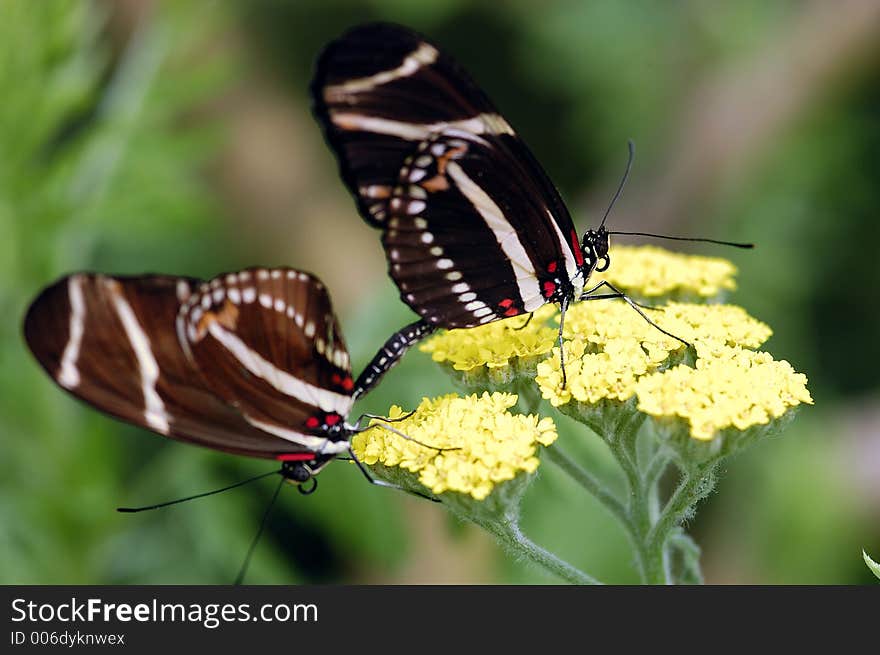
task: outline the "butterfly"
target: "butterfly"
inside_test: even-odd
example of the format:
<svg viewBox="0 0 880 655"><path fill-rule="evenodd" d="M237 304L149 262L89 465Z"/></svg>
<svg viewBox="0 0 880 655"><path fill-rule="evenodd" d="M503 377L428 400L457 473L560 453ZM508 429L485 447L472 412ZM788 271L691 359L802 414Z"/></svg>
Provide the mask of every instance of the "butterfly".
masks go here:
<svg viewBox="0 0 880 655"><path fill-rule="evenodd" d="M322 50L311 86L313 111L338 162L342 179L353 195L362 218L381 231L390 275L400 290L400 298L422 318L393 335L355 383L358 395L371 387L415 341L439 328L468 328L532 312L548 302L561 306L560 346L566 308L575 300L604 297L627 298L607 281L586 289L591 273L609 268L609 234L603 225L580 238L561 196L533 154L472 78L448 55L413 30L392 24L369 24L353 28ZM610 294L592 295L602 287L610 287Z"/></svg>
<svg viewBox="0 0 880 655"><path fill-rule="evenodd" d="M306 493L313 491L318 481L313 477L331 461L346 453L374 485L394 486L372 478L351 452L350 438L361 429L361 418L352 425L346 422L354 401L350 358L325 285L310 274L290 268L253 268L217 276L209 281L164 275L112 276L95 273L76 273L63 278L44 289L29 307L24 322L24 335L30 350L51 378L66 391L105 413L170 438L234 454L280 461L282 477Z"/></svg>

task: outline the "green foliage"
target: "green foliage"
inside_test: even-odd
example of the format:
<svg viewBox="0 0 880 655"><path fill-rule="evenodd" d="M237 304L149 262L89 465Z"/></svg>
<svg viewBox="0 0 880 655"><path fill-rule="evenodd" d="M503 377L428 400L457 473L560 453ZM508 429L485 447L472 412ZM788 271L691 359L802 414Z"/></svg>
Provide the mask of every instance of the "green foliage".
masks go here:
<svg viewBox="0 0 880 655"><path fill-rule="evenodd" d="M880 578L880 564L876 563L863 549L862 553L865 563L874 575Z"/></svg>

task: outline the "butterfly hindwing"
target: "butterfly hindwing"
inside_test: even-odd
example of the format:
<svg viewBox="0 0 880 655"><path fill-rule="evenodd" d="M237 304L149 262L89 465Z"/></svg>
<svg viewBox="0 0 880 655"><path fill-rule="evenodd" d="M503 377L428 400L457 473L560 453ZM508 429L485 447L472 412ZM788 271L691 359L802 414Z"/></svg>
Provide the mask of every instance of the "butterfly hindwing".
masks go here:
<svg viewBox="0 0 880 655"><path fill-rule="evenodd" d="M177 326L178 334L207 385L216 396L239 410L248 422L262 430L316 449L320 448L324 439L320 428L336 425L347 417L352 404L353 383L348 353L325 287L314 277L293 269L252 269L220 276L198 287L179 312Z"/></svg>

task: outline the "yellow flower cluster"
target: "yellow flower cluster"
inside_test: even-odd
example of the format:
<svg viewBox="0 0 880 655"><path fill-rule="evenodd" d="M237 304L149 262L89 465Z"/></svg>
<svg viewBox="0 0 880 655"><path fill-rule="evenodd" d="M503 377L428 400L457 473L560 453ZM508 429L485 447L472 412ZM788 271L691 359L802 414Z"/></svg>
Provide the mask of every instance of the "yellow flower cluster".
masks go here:
<svg viewBox="0 0 880 655"><path fill-rule="evenodd" d="M436 362L448 362L456 371L467 371L484 366L491 368L499 368L510 365L513 361L546 355L552 349L558 332L547 326L546 321L557 312L553 305L545 305L536 311L530 322L524 327L527 316L518 316L463 330L450 330L438 333L418 347L423 352L431 353L431 358Z"/></svg>
<svg viewBox="0 0 880 655"><path fill-rule="evenodd" d="M595 282L605 280L625 290L632 295L648 298L652 297L669 296L686 298L697 297L705 299L712 298L724 291L732 291L737 287L734 278L737 272L736 267L726 259L676 253L653 246L614 246L610 251L611 265L606 272L594 275Z"/></svg>
<svg viewBox="0 0 880 655"><path fill-rule="evenodd" d="M482 367L498 369L527 362L548 354L556 343L557 331L546 323L559 312L553 305L546 305L536 311L527 327L519 329L527 318L520 316L468 329L442 331L422 343L419 350L430 353L434 361L447 364L459 371L471 371ZM734 290L736 269L728 260L675 253L651 246L636 247L616 246L611 251L613 266L603 275L605 279L635 295L643 297L670 295L713 297L723 290ZM636 322L644 347L658 349L655 358L666 359L660 353L679 349L682 345L653 328L622 302L601 300L573 304L566 317L566 336L595 334L590 340L598 343L611 337L614 330L631 332ZM718 306L711 317L705 316L705 306L673 304L660 311L647 311L654 321L663 324L664 329L690 341L711 336L705 332L712 329L727 336L730 329L749 330L751 334L733 338L727 341L756 348L770 336L770 328L752 319L740 307Z"/></svg>
<svg viewBox="0 0 880 655"><path fill-rule="evenodd" d="M624 401L633 395L638 376L645 374L650 366L650 358L635 339L616 339L608 344L607 351L592 353L586 351L586 342L580 341L564 341L566 384L563 389L562 376L558 349L554 349L553 355L538 365L537 382L544 398L556 407L569 403L572 399L585 403L595 403L604 398Z"/></svg>
<svg viewBox="0 0 880 655"><path fill-rule="evenodd" d="M554 349L553 356L538 365L537 381L543 396L556 406L568 403L573 399L585 403L594 403L604 398L624 401L634 395L638 378L663 366L672 353L683 350L685 345L654 328L627 304L617 301L597 301L578 304L570 308L566 317L564 341L567 385L563 388L558 350ZM681 303L670 303L657 311L645 310L651 319L668 331L692 343L705 345L758 347L768 338L772 332L767 325L751 317L740 307L729 305L700 305Z"/></svg>
<svg viewBox="0 0 880 655"><path fill-rule="evenodd" d="M551 350L557 337L557 330L546 326L546 320L556 312L555 306L546 305L534 313L531 321L523 328L527 317L519 316L468 329L459 329L440 332L420 345L420 350L431 353L433 360L440 363L449 363L455 370L466 371L481 367L498 368L509 366L513 361L544 356Z"/></svg>
<svg viewBox="0 0 880 655"><path fill-rule="evenodd" d="M656 309L643 310L650 319L665 330L689 342L710 342L744 346L752 348L760 346L771 336L772 330L765 324L753 318L743 308L733 305L707 305L671 302ZM623 301L600 300L578 303L570 307L566 317L564 337L570 339L584 339L592 343L602 345L618 339L636 339L647 349L659 351L654 361L665 359L669 352L685 348L681 342L664 334L646 321Z"/></svg>
<svg viewBox="0 0 880 655"><path fill-rule="evenodd" d="M812 404L812 399L806 385L806 376L795 372L787 361L775 361L768 353L724 346L709 347L697 345L698 358L695 369L682 364L663 372L643 376L635 385L639 410L656 417L681 417L689 422L691 435L696 439L709 440L720 430L730 427L743 430L755 425L765 425L772 419L781 417L788 409L802 403Z"/></svg>
<svg viewBox="0 0 880 655"><path fill-rule="evenodd" d="M517 395L485 392L482 396L473 395L462 397L452 394L433 399L424 399L413 415L389 425L425 446L378 427L356 434L352 441L354 454L367 465L379 463L389 467L398 467L417 474L419 482L436 494L453 491L469 495L478 500L486 499L497 483L512 479L520 472L534 473L539 463L536 453L538 445L551 445L558 437L553 419L530 415L513 414L507 411L517 403ZM389 412L389 419L398 419L406 414L395 405ZM450 449L440 451L427 446ZM375 420L372 425L382 424L382 420Z"/></svg>
<svg viewBox="0 0 880 655"><path fill-rule="evenodd" d="M491 379L504 372L533 374L544 398L556 407L574 401L591 405L605 399L624 402L638 395L641 410L655 416L677 416L689 420L694 438L707 439L728 425L739 429L767 422L797 404L810 402L805 376L795 373L787 362L774 362L769 354L753 352L771 336L771 328L734 305L668 302L655 309L643 309L647 316L666 331L694 344L697 350L696 368L675 364L682 361L685 349L681 342L658 331L622 300L599 300L574 303L566 314L564 340L566 384L563 388L556 330L549 319L559 320L558 311L552 305L540 308L527 328L521 330L523 316L466 330L455 330L435 335L420 347L434 358L470 375L489 370ZM638 297L711 299L735 287L733 264L723 259L677 254L653 246L633 247L617 246L610 252L613 264L604 278Z"/></svg>

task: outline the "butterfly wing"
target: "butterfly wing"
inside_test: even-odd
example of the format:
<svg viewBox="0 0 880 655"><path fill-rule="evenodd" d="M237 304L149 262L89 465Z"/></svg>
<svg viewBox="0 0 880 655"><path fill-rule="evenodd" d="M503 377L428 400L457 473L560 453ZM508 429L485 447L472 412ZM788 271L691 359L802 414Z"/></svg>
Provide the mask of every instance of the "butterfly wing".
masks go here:
<svg viewBox="0 0 880 655"><path fill-rule="evenodd" d="M320 281L308 274L289 268L253 269L220 276L198 287L182 306L177 321L178 336L209 389L219 398L237 409L253 427L320 452L327 451L327 428L342 424L351 409L353 384L348 353L326 289Z"/></svg>
<svg viewBox="0 0 880 655"><path fill-rule="evenodd" d="M180 306L190 298L201 282L191 278L151 275L128 277L114 277L90 273L77 273L64 278L43 290L29 308L24 323L25 340L35 357L55 382L75 396L103 412L171 438L237 454L270 458L285 454L307 452L307 448L269 434L250 425L239 412L215 396L181 348L175 328L175 322Z"/></svg>
<svg viewBox="0 0 880 655"><path fill-rule="evenodd" d="M554 186L527 147L469 76L448 56L415 32L395 25L375 24L355 28L327 47L319 59L312 87L314 111L339 162L341 174L365 220L382 229L389 270L405 301L427 321L441 327L467 327L530 311L571 291L585 262L571 218Z"/></svg>

